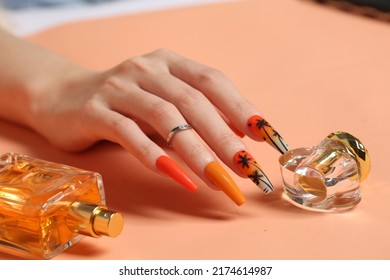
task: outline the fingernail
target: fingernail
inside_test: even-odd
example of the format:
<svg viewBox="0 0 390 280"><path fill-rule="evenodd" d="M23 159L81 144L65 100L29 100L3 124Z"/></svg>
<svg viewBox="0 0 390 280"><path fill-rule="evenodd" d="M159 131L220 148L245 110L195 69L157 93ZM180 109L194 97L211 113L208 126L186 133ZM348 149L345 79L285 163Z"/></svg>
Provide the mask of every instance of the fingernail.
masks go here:
<svg viewBox="0 0 390 280"><path fill-rule="evenodd" d="M167 156L160 156L156 161L156 165L158 169L181 185L187 189L192 192L197 191L198 187L183 169L173 160Z"/></svg>
<svg viewBox="0 0 390 280"><path fill-rule="evenodd" d="M266 194L271 192L275 189L254 158L246 151L239 151L233 156L234 163L242 173L250 179Z"/></svg>
<svg viewBox="0 0 390 280"><path fill-rule="evenodd" d="M247 123L248 126L251 131L256 137L260 141L265 141L273 147L283 154L288 150L288 146L278 132L263 118L257 115L250 117Z"/></svg>
<svg viewBox="0 0 390 280"><path fill-rule="evenodd" d="M218 162L213 161L208 164L205 168L205 173L208 179L212 182L218 187L233 201L238 205L241 205L246 202L246 200L241 191L231 177Z"/></svg>

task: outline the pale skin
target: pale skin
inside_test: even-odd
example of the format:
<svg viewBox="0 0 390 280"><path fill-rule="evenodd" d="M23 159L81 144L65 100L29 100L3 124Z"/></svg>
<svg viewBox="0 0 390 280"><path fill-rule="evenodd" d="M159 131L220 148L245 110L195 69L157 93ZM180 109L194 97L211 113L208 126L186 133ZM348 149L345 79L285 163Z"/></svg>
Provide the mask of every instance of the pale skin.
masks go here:
<svg viewBox="0 0 390 280"><path fill-rule="evenodd" d="M11 35L0 29L0 117L28 127L45 137L52 145L67 151L81 151L101 140L108 140L119 144L151 170L159 172L156 166L156 159L162 155L167 155L164 149L152 141L147 135L157 133L165 139L173 128L181 124L190 123L194 129L180 132L174 138L172 142L173 149L178 153L186 164L210 187L216 188L204 174L205 166L212 161L221 161L239 175L244 177L233 163L233 155L239 151L248 149L241 138L236 135L230 126L254 138L247 127L247 120L254 115L260 115L259 111L242 95L229 79L220 71L184 57L171 51L162 49L140 56L133 57L105 71L97 72L85 69L52 52Z"/></svg>

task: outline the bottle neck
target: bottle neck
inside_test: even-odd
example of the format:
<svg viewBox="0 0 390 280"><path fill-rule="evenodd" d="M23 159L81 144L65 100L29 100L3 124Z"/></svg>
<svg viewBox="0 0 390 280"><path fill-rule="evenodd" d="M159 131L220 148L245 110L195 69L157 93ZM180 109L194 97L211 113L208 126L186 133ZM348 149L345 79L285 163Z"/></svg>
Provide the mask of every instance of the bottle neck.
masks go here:
<svg viewBox="0 0 390 280"><path fill-rule="evenodd" d="M81 234L98 238L102 236L117 237L121 232L123 228L124 222L122 215L120 213L109 210L106 206L92 204L76 201L71 204L70 208L70 212L71 216L75 217L78 225L74 225L77 232Z"/></svg>

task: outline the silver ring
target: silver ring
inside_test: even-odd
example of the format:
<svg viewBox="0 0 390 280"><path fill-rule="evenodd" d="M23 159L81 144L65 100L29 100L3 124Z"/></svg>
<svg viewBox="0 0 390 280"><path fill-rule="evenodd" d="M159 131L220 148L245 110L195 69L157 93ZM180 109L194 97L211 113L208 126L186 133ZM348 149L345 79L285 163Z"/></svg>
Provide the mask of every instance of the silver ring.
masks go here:
<svg viewBox="0 0 390 280"><path fill-rule="evenodd" d="M178 132L190 129L192 129L192 127L190 125L186 124L182 125L180 125L172 129L169 134L167 138L167 143L168 147L172 147L172 141L174 137Z"/></svg>

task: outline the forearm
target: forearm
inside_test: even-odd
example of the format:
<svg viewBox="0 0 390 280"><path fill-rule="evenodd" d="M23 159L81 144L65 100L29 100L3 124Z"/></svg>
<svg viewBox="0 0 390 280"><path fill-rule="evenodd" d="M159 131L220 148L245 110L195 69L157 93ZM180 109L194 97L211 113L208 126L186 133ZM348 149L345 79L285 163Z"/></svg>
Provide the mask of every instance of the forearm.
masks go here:
<svg viewBox="0 0 390 280"><path fill-rule="evenodd" d="M0 117L27 126L33 127L34 113L42 100L48 98L55 98L56 92L60 91L72 86L73 81L77 80L78 76L89 72L54 53L19 38L13 36L0 28Z"/></svg>

